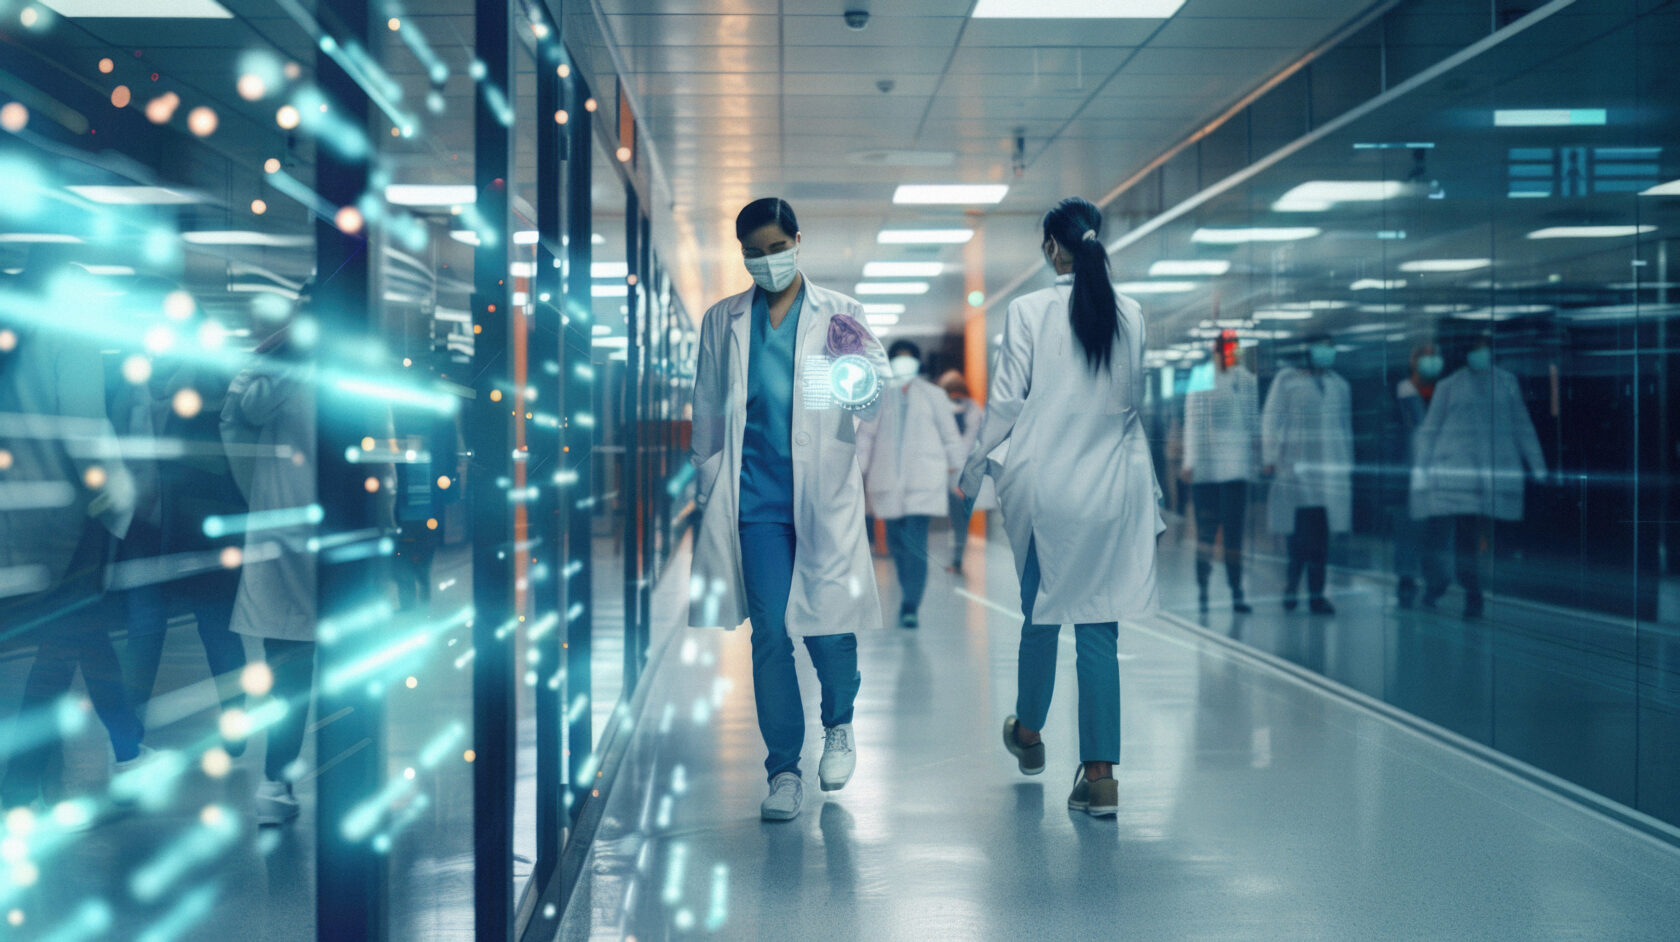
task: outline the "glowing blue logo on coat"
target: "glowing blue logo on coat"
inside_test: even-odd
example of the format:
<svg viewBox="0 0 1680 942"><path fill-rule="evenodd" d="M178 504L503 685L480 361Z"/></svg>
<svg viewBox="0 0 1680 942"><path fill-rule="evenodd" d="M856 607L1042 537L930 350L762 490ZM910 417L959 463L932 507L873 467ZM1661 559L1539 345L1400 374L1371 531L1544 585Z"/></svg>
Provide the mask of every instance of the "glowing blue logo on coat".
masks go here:
<svg viewBox="0 0 1680 942"><path fill-rule="evenodd" d="M855 409L867 406L879 395L881 386L879 374L873 365L864 357L854 354L836 358L830 369L830 388L835 400L845 408Z"/></svg>

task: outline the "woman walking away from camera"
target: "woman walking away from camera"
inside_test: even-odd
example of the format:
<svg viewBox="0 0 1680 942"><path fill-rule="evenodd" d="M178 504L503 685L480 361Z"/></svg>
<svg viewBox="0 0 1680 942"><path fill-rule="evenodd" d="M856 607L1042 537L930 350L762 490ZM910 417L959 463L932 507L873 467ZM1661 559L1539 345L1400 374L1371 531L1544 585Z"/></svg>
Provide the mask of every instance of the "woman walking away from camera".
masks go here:
<svg viewBox="0 0 1680 942"><path fill-rule="evenodd" d="M1042 250L1056 274L1055 285L1014 300L1008 310L1001 353L977 442L966 463L960 490L972 500L988 468L988 459L1007 439L1010 448L997 479L997 491L1020 580L1024 621L1019 653L1017 710L1003 722L1004 742L1025 774L1038 774L1045 766L1045 745L1040 735L1050 710L1060 626L1076 624L1080 767L1067 805L1095 816L1115 816L1119 802L1113 768L1120 754L1120 705L1117 648L1118 621L1156 609L1156 537L1166 528L1157 508L1160 492L1140 415L1145 327L1138 304L1113 290L1098 208L1077 197L1064 200L1044 216Z"/></svg>

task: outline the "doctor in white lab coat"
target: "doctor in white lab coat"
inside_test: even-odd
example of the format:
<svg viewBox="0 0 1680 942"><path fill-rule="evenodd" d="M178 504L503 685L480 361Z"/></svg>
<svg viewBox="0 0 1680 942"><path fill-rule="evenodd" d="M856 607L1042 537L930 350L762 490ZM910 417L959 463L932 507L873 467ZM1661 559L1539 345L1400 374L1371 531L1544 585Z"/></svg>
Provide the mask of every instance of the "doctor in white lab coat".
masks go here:
<svg viewBox="0 0 1680 942"><path fill-rule="evenodd" d="M1289 537L1284 607L1293 611L1297 606L1296 592L1302 573L1306 573L1313 614L1334 614L1334 609L1324 595L1330 534L1350 531L1353 454L1350 387L1331 367L1337 350L1328 334L1309 339L1307 368L1285 368L1274 378L1262 414L1262 470L1272 478L1268 514L1272 532Z"/></svg>
<svg viewBox="0 0 1680 942"><path fill-rule="evenodd" d="M883 392L877 420L859 428L857 456L863 471L870 514L886 521L887 537L901 589L899 625L905 628L918 628L918 611L926 586L928 566L928 535L931 518L949 512L949 498L966 455L946 394L921 375L921 348L906 339L894 342L888 352L893 375Z"/></svg>
<svg viewBox="0 0 1680 942"><path fill-rule="evenodd" d="M1019 656L1017 710L1004 723L1004 743L1027 774L1043 771L1046 753L1040 735L1050 706L1060 626L1076 624L1080 769L1069 807L1103 817L1117 812L1117 789L1111 767L1119 760L1119 680L1116 656L1118 621L1156 609L1156 538L1164 529L1150 450L1140 415L1145 326L1138 303L1114 292L1100 232L1102 213L1088 201L1070 197L1045 215L1042 249L1057 273L1056 284L1012 301L1006 318L1001 356L991 384L988 409L960 482L964 495L975 495L995 451L1007 440L1010 447L996 487L1020 579L1024 620Z"/></svg>
<svg viewBox="0 0 1680 942"><path fill-rule="evenodd" d="M810 283L796 267L800 232L792 208L782 199L766 198L747 205L737 218L737 233L755 288L712 305L703 319L694 392L692 451L701 514L692 560L690 625L732 628L751 618L754 692L771 788L760 812L766 820L789 820L798 814L804 794L799 765L805 726L791 639L803 639L821 682L825 750L818 772L825 791L843 787L856 763L851 731L852 704L859 686L855 631L881 627L880 605L864 524L864 490L855 452L858 422L872 417L887 364L881 345L864 324L859 301Z"/></svg>
<svg viewBox="0 0 1680 942"><path fill-rule="evenodd" d="M1535 428L1514 374L1492 364L1491 344L1485 337L1468 353L1466 366L1441 382L1415 439L1416 459L1412 480L1412 515L1429 521L1429 547L1434 551L1426 556L1425 605L1434 605L1448 586L1446 566L1441 554L1450 534L1454 549L1457 577L1466 594L1465 617L1479 617L1484 610L1479 561L1482 543L1494 520L1516 521L1523 517L1525 472L1539 481L1548 470Z"/></svg>
<svg viewBox="0 0 1680 942"><path fill-rule="evenodd" d="M961 437L961 449L964 459L973 449L985 411L983 407L973 399L966 380L958 370L948 370L937 382L949 398L954 419ZM971 509L959 494L954 492L950 495L948 511L952 529L953 556L949 571L960 575L969 531L968 524L972 511L989 511L997 508L995 489L991 477L986 477Z"/></svg>
<svg viewBox="0 0 1680 942"><path fill-rule="evenodd" d="M1259 416L1257 379L1238 361L1239 341L1234 331L1227 331L1214 342L1213 381L1211 387L1190 392L1186 397L1182 478L1191 485L1197 543L1196 568L1200 610L1208 610L1214 539L1222 536L1222 554L1234 612L1243 615L1252 611L1244 599L1242 576L1242 552L1249 484L1257 475L1259 454Z"/></svg>

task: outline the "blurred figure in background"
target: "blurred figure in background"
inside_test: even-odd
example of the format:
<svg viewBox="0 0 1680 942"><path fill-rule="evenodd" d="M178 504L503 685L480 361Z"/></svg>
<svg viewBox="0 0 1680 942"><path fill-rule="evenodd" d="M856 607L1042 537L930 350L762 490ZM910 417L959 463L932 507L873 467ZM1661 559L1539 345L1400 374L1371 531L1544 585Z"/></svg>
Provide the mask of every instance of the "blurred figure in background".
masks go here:
<svg viewBox="0 0 1680 942"><path fill-rule="evenodd" d="M1424 574L1424 526L1413 518L1412 493L1409 483L1416 456L1416 433L1423 422L1435 392L1436 384L1443 371L1443 360L1434 344L1425 342L1414 347L1410 356L1411 374L1396 385L1396 401L1400 432L1396 467L1402 469L1408 484L1401 489L1400 499L1393 515L1398 606L1410 609L1416 602L1419 580Z"/></svg>
<svg viewBox="0 0 1680 942"><path fill-rule="evenodd" d="M971 451L977 438L984 410L972 397L967 382L961 373L950 369L940 377L939 384L950 398L953 416L961 437L962 451L965 456ZM969 533L968 523L970 512L962 498L953 491L949 496L949 509L952 532L953 554L949 571L960 575ZM982 484L973 506L972 511L988 511L996 508L995 489L988 476Z"/></svg>
<svg viewBox="0 0 1680 942"><path fill-rule="evenodd" d="M1208 610L1214 539L1220 538L1233 611L1242 615L1253 611L1245 601L1242 583L1242 550L1249 482L1256 477L1259 463L1259 414L1257 378L1239 363L1236 332L1227 330L1214 343L1214 387L1191 392L1186 399L1182 480L1191 486L1197 542L1196 569L1200 610Z"/></svg>
<svg viewBox="0 0 1680 942"><path fill-rule="evenodd" d="M1515 521L1523 518L1525 463L1529 475L1539 482L1548 471L1538 437L1515 375L1493 364L1491 337L1482 336L1468 354L1465 367L1441 382L1417 435L1414 508L1417 516L1428 520L1427 584L1423 602L1432 607L1445 592L1449 582L1443 550L1450 539L1454 549L1457 579L1466 592L1464 617L1481 617L1484 609L1479 556L1493 520Z"/></svg>
<svg viewBox="0 0 1680 942"><path fill-rule="evenodd" d="M256 794L256 815L259 825L277 825L293 819L300 811L292 786L301 771L299 762L313 690L317 620L317 556L308 546L318 529L303 511L317 503L316 418L312 373L304 347L294 338L295 317L258 346L256 360L233 379L219 417L221 437L229 451L234 476L252 514L295 514L289 524L246 531L232 626L237 633L262 639L266 664L272 679L271 694L284 705L285 714L268 726L263 781ZM298 303L307 306L307 293Z"/></svg>
<svg viewBox="0 0 1680 942"><path fill-rule="evenodd" d="M219 419L231 376L230 369L199 358L162 356L151 360L149 379L125 384L132 424L126 435L179 447L181 453L135 463L149 473L136 476L148 481L133 530L121 546L114 584L123 587L129 632L125 664L131 701L143 712L153 696L171 614L191 612L223 712L245 706L239 677L246 663L243 640L230 629L239 576L236 556L223 554L230 548L237 554L238 536L214 537L206 535L206 520L244 515L247 506L235 482L219 432ZM194 337L206 320L196 308L176 328L179 333ZM223 738L223 748L232 756L243 754L245 740Z"/></svg>
<svg viewBox="0 0 1680 942"><path fill-rule="evenodd" d="M110 735L116 777L142 764L142 724L128 697L106 620L95 610L104 592L112 541L126 536L134 514L134 482L122 459L108 413L99 348L48 326L68 304L85 316L94 302L88 292L58 279L72 276L67 257L45 245L32 252L21 275L0 289L0 494L0 639L8 646L36 644L36 654L3 746L7 772L0 784L0 803L7 808L27 807L43 799L51 767L62 762L63 715L57 708L80 669L92 706Z"/></svg>
<svg viewBox="0 0 1680 942"><path fill-rule="evenodd" d="M1351 473L1353 462L1350 385L1332 369L1337 350L1330 335L1320 334L1308 340L1306 367L1281 369L1270 388L1262 416L1263 472L1272 479L1268 513L1272 532L1288 537L1288 561L1282 606L1292 612L1298 605L1297 591L1302 574L1307 576L1311 612L1328 616L1336 611L1325 596L1330 533L1344 533L1351 529Z"/></svg>
<svg viewBox="0 0 1680 942"><path fill-rule="evenodd" d="M949 513L948 495L954 490L955 476L963 462L962 442L948 397L939 388L920 375L921 351L914 343L900 339L887 350L893 375L883 388L877 421L860 425L857 437L857 461L863 470L866 496L872 515L885 520L889 547L896 566L901 593L899 625L905 629L919 626L918 610L925 591L928 565L928 534L931 517Z"/></svg>
<svg viewBox="0 0 1680 942"><path fill-rule="evenodd" d="M460 501L465 489L460 483L466 466L464 444L456 415L442 414L430 409L402 409L395 413L398 450L415 449L418 459L396 465L397 485L395 496L396 521L400 531L393 570L399 611L428 605L431 600L433 559L445 536L444 517L447 507ZM434 362L446 362L447 350L434 350Z"/></svg>

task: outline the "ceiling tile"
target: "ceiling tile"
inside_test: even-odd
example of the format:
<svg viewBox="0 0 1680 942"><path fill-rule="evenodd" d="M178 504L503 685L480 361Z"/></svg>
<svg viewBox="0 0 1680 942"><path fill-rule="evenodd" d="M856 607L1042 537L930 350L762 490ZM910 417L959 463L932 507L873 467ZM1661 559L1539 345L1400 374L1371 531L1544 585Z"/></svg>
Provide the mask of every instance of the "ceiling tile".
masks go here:
<svg viewBox="0 0 1680 942"><path fill-rule="evenodd" d="M652 46L668 45L689 46L701 45L730 46L773 46L779 42L777 17L748 15L705 15L695 14L667 16L637 14L608 16L607 20L615 42L623 45Z"/></svg>

